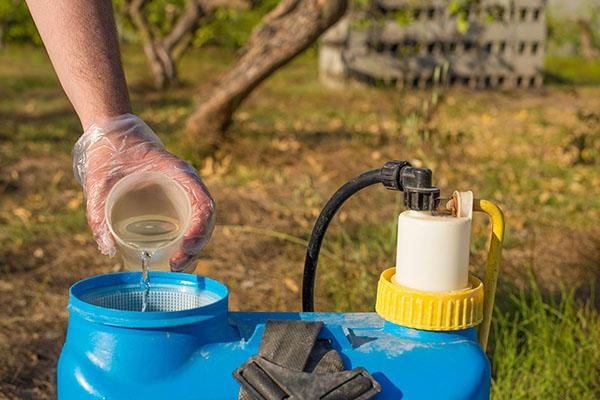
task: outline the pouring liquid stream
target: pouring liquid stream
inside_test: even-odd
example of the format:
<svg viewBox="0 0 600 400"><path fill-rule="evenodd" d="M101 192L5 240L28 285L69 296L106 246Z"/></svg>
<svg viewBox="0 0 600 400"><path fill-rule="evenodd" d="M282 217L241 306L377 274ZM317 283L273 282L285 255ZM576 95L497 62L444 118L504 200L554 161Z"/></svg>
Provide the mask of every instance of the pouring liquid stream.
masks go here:
<svg viewBox="0 0 600 400"><path fill-rule="evenodd" d="M178 237L181 224L176 219L161 215L141 215L125 219L117 223L115 231L121 239L139 251L141 264L141 277L140 284L143 292L141 310L142 312L149 311L149 298L151 286L149 276L152 258L158 254L162 248L166 246Z"/></svg>

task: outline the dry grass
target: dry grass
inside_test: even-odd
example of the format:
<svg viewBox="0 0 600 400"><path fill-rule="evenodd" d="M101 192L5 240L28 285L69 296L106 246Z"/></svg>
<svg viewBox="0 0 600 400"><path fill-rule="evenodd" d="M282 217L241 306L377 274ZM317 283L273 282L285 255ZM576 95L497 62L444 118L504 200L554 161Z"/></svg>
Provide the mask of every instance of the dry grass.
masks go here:
<svg viewBox="0 0 600 400"><path fill-rule="evenodd" d="M599 280L600 169L597 164L573 164L575 155L569 144L574 133L592 129L577 117L578 111L597 112L600 108L600 87L549 87L541 92L471 92L459 90L447 92L430 121L419 119L419 110L428 93L402 93L388 89L354 88L344 91L325 91L317 84L314 54L308 54L280 72L253 94L238 115L231 133L215 153L202 158L179 145L184 119L190 112L196 87L222 68L232 55L213 51L193 54L184 61L184 86L160 95L145 90L146 73L140 53L128 51L126 61L136 112L160 133L171 150L194 161L218 203L218 227L196 271L229 284L233 310L298 310L300 279L306 240L321 205L338 186L353 175L392 159L404 158L430 167L444 192L464 188L502 204L509 226L504 260L503 291L515 285L526 289L530 280L526 265L536 274L544 293L551 297L563 284L585 297L590 283ZM80 129L50 70L47 59L40 51L9 49L0 54L0 167L0 358L0 392L8 398L52 398L54 391L54 368L66 327L67 287L83 277L120 268L117 259L109 260L98 254L84 221L83 199L71 175L69 153ZM329 257L322 257L318 278L317 305L319 309L372 310L376 278L382 269L394 263L394 220L400 204L393 193L374 188L359 195L346 206L325 241ZM472 246L473 269L479 273L484 255L487 227L481 218L475 227ZM515 310L500 302L500 313ZM425 129L430 139L422 140Z"/></svg>

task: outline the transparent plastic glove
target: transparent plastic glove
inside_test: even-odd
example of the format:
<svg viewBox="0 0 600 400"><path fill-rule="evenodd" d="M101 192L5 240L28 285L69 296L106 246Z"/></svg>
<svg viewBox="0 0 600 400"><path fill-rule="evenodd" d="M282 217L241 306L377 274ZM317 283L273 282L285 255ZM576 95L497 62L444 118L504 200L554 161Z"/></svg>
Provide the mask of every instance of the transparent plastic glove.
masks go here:
<svg viewBox="0 0 600 400"><path fill-rule="evenodd" d="M147 171L163 173L178 182L185 190L189 198L192 210L190 225L183 238L182 245L170 260L171 270L176 271L188 271L193 269L199 253L208 241L214 227L214 201L195 170L191 165L168 152L152 129L136 116L129 114L125 114L95 124L88 128L77 142L72 152L74 175L83 187L86 202L88 223L101 252L112 257L115 253L115 243L105 220L105 200L111 188L121 178L135 172Z"/></svg>

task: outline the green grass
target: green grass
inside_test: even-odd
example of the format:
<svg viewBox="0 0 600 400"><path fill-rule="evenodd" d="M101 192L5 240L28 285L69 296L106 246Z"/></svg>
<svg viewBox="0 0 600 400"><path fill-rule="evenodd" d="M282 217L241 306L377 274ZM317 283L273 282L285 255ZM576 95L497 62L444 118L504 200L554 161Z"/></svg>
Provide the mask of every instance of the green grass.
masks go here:
<svg viewBox="0 0 600 400"><path fill-rule="evenodd" d="M591 300L585 301L578 300L572 291L564 290L558 298L544 299L534 280L530 291L511 296L503 308L497 308L494 321L490 350L493 372L492 399L600 399L600 317Z"/></svg>
<svg viewBox="0 0 600 400"><path fill-rule="evenodd" d="M587 61L579 57L569 57L547 56L545 60L545 71L546 81L550 83L564 84L589 85L600 85L600 60L591 61Z"/></svg>

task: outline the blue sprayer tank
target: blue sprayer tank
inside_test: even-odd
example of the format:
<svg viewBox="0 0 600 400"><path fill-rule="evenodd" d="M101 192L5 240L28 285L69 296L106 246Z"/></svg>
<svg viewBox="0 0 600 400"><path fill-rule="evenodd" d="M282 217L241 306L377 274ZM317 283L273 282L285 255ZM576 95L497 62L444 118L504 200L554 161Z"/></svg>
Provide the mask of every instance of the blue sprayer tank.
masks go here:
<svg viewBox="0 0 600 400"><path fill-rule="evenodd" d="M447 265L451 273L427 275L430 254L398 254L397 265L381 273L377 291L376 312L358 313L314 312L313 300L314 274L321 241L330 219L350 193L335 201L337 195L349 184L352 194L377 180L364 173L341 188L326 206L317 223L309 244L303 284L303 309L309 312L233 312L228 309L228 290L226 286L210 278L185 273L155 272L149 274L151 284L147 312L141 312L142 293L139 272L125 272L95 276L78 282L71 287L69 301L69 324L57 371L58 399L144 399L237 399L241 387L232 373L258 352L267 321L295 320L324 322L318 337L339 353L346 369L364 368L379 385L376 399L488 399L490 391L490 364L485 354L498 269L503 230L502 214L496 206L484 200L474 200L469 192L454 192L452 216L457 220L438 220L427 214L401 214L399 221L399 241L416 241L408 248L419 248L419 235L426 235L430 239L440 235L461 235L465 225L457 219L468 215L468 229L472 211L483 211L491 217L493 229L484 283L472 275L463 277L460 272L465 266L453 260ZM439 253L452 258L457 249L440 244ZM415 197L421 207L437 206L437 202ZM418 186L409 175L400 190ZM398 179L407 163L399 163L394 179ZM410 200L404 204L413 211L427 212L412 206ZM360 179L370 179L370 183L356 186ZM405 260L422 264L417 270ZM381 174L385 185L385 170Z"/></svg>
<svg viewBox="0 0 600 400"><path fill-rule="evenodd" d="M138 290L140 275L134 271L96 276L76 283L70 291L68 332L58 366L58 395L60 399L236 399L240 386L233 378L232 371L257 352L266 320L288 319L321 320L325 322L321 338L330 339L334 348L340 352L347 368L362 366L382 385L382 391L376 399L485 399L489 397L490 379L489 363L477 340L475 328L445 332L433 332L408 328L385 321L375 313L304 313L228 312L228 288L215 280L188 274L161 272L151 273L150 279L156 287L163 287L165 298L183 292L190 296L207 290L213 302L205 306L182 311L153 312L123 311L95 305L106 291L124 293Z"/></svg>

